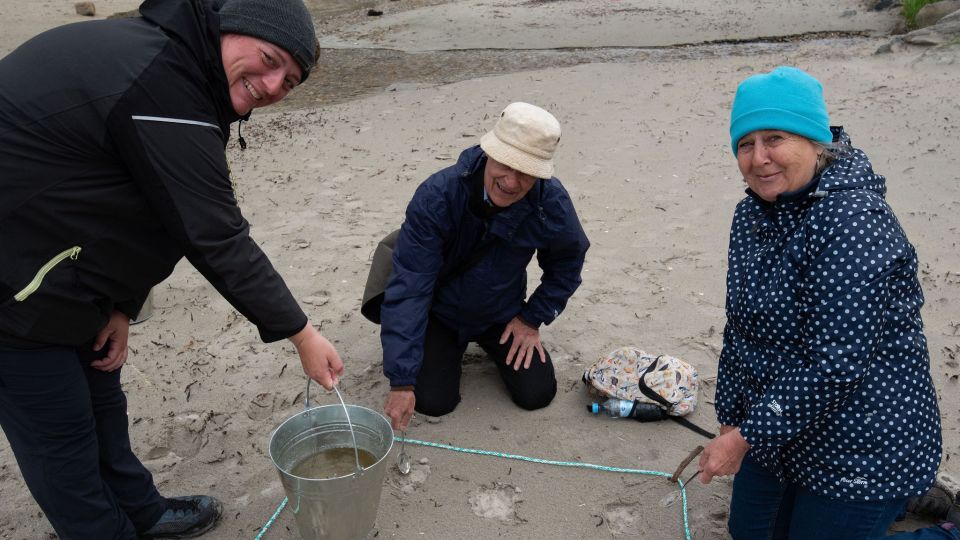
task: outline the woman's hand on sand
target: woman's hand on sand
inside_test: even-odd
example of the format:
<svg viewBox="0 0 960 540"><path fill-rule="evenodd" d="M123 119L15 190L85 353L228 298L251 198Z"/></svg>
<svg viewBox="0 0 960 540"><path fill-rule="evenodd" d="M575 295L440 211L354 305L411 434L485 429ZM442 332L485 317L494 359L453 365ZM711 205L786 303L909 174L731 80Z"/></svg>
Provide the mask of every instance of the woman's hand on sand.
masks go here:
<svg viewBox="0 0 960 540"><path fill-rule="evenodd" d="M411 389L404 388L402 389L391 389L388 393L385 401L384 410L387 416L390 418L393 430L405 430L408 426L413 414L416 400L414 391Z"/></svg>
<svg viewBox="0 0 960 540"><path fill-rule="evenodd" d="M698 467L700 471L699 477L702 483L708 484L714 476L723 476L732 475L738 472L743 458L751 446L743 437L737 427L729 426L721 426L721 433L706 446L700 458Z"/></svg>
<svg viewBox="0 0 960 540"><path fill-rule="evenodd" d="M119 311L114 311L105 327L96 336L93 346L93 351L100 351L106 344L107 352L103 358L91 362L90 366L100 371L111 372L121 367L127 359L128 352L129 318L123 313Z"/></svg>
<svg viewBox="0 0 960 540"><path fill-rule="evenodd" d="M324 337L308 322L302 330L289 338L296 348L306 375L328 390L332 390L337 383L344 370L344 365L334 346Z"/></svg>
<svg viewBox="0 0 960 540"><path fill-rule="evenodd" d="M513 363L514 370L520 370L521 364L525 370L529 367L535 353L539 353L540 361L546 363L546 358L539 335L539 331L525 323L517 315L506 326L501 336L499 343L504 345L512 334L513 338L510 349L506 357L506 363L509 367Z"/></svg>

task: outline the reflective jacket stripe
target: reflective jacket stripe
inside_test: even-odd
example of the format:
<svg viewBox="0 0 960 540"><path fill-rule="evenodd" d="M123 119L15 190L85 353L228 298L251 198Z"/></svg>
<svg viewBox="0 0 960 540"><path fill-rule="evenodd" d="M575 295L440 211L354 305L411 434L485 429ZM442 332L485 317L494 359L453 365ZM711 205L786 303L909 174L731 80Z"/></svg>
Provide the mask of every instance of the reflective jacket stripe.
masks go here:
<svg viewBox="0 0 960 540"><path fill-rule="evenodd" d="M220 127L211 123L200 121L175 118L149 116L133 115L131 118L138 121L146 121L161 122L183 124L211 127L220 131Z"/></svg>

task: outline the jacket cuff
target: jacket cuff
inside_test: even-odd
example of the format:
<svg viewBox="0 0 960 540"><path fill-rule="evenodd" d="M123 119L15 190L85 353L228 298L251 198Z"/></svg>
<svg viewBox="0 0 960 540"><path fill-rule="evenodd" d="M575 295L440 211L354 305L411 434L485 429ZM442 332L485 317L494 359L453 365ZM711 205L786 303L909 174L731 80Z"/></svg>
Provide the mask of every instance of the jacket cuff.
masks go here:
<svg viewBox="0 0 960 540"><path fill-rule="evenodd" d="M531 322L521 314L517 314L517 318L520 322L526 326L530 327L531 329L538 330L540 325L541 324L535 324Z"/></svg>
<svg viewBox="0 0 960 540"><path fill-rule="evenodd" d="M778 445L770 444L770 440L761 437L761 430L753 425L753 424L749 418L740 423L738 427L742 436L752 448L759 448L763 447L768 448L773 448Z"/></svg>
<svg viewBox="0 0 960 540"><path fill-rule="evenodd" d="M132 321L137 319L142 308L149 294L149 290L146 294L122 301L115 302L114 309L123 313Z"/></svg>
<svg viewBox="0 0 960 540"><path fill-rule="evenodd" d="M289 329L277 330L271 330L260 327L258 329L261 339L265 343L269 343L288 338L296 334L300 331L304 329L308 321L306 315L302 314L297 324Z"/></svg>
<svg viewBox="0 0 960 540"><path fill-rule="evenodd" d="M125 303L117 303L114 305L114 309L122 313L128 317L132 321L136 320L142 306L142 302L138 308L132 303L123 302Z"/></svg>
<svg viewBox="0 0 960 540"><path fill-rule="evenodd" d="M517 315L517 318L526 325L534 329L539 329L544 322L543 320L535 316L529 308L529 304L526 304Z"/></svg>
<svg viewBox="0 0 960 540"><path fill-rule="evenodd" d="M417 380L417 374L408 369L399 370L393 369L387 369L388 367L392 368L396 367L394 362L390 362L384 361L384 376L388 379L391 389L402 387L407 387L414 388Z"/></svg>
<svg viewBox="0 0 960 540"><path fill-rule="evenodd" d="M411 388L415 387L416 377L392 377L388 376L391 388L400 387L410 386Z"/></svg>

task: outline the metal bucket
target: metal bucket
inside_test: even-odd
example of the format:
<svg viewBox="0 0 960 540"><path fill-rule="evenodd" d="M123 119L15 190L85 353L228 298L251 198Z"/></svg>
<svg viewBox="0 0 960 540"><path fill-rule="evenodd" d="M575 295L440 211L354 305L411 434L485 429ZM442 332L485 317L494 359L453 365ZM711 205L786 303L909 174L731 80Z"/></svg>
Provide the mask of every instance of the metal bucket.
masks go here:
<svg viewBox="0 0 960 540"><path fill-rule="evenodd" d="M283 422L272 434L269 446L269 452L288 498L288 507L293 510L301 537L306 540L355 540L364 538L374 527L387 463L387 457L392 448L394 436L390 423L384 416L368 408L341 404L309 408ZM357 456L357 470L349 475L321 479L297 477L291 473L295 466L311 456L332 448L359 448L372 454L375 460L373 465L362 470ZM309 407L309 382L305 406Z"/></svg>

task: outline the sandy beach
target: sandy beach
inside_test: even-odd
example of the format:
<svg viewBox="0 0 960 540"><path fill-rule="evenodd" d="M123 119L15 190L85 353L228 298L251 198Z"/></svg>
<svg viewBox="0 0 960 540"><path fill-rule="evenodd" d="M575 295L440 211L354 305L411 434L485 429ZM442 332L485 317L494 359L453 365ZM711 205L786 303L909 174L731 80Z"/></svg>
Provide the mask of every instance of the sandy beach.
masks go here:
<svg viewBox="0 0 960 540"><path fill-rule="evenodd" d="M406 204L420 182L478 141L507 103L526 100L550 110L564 127L555 165L592 243L580 287L559 319L540 333L558 368L559 394L549 408L527 413L513 406L482 350L467 349L460 407L445 418L414 417L408 438L543 459L670 472L703 438L671 422L648 424L590 416L581 372L598 358L625 344L682 358L696 366L705 384L693 422L714 430L713 394L723 327L727 234L735 205L745 189L728 142L729 109L737 83L751 74L785 64L801 67L822 81L832 124L843 125L887 180L887 197L918 253L926 303L922 311L942 417L944 445L941 475L960 480L960 310L960 46L943 49L905 46L877 55L900 18L897 10L873 11L857 0L685 2L682 9L662 0L397 1L373 2L317 23L322 45L333 49L387 50L429 60L431 54L524 55L529 59L576 49L585 61L542 67L525 62L522 69L461 78L397 80L359 96L318 103L294 96L276 112L259 109L243 127L246 151L232 140L227 151L241 206L258 240L320 331L335 343L347 366L340 388L348 402L381 410L386 390L378 328L358 312L373 249L380 238L400 224ZM165 496L208 493L224 502L224 519L205 539L255 538L285 496L266 449L273 428L303 408L304 376L294 349L286 341L269 344L186 262L154 290L153 316L131 329L130 357L123 369L133 445ZM373 538L683 539L680 492L663 477L578 469L408 445L414 471L401 476L390 457ZM25 486L6 440L0 436L0 539L56 538ZM43 29L81 20L70 2L0 0L0 56ZM731 480L689 486L689 528L693 539L725 539ZM284 509L262 538L299 538L292 513ZM132 0L97 0L98 18L137 7ZM320 69L297 94L318 95L330 80ZM336 403L336 395L319 391L317 403ZM531 285L540 277L535 261L529 269ZM366 17L367 5L384 11L380 17ZM923 525L911 519L895 528Z"/></svg>

